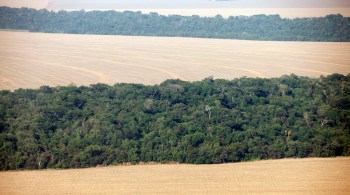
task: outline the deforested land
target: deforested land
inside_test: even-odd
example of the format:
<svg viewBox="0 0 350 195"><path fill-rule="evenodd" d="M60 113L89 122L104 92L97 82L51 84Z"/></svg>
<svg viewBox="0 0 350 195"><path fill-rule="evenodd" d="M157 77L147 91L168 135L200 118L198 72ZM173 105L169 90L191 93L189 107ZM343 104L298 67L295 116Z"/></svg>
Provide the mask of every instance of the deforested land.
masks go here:
<svg viewBox="0 0 350 195"><path fill-rule="evenodd" d="M278 15L233 16L224 18L219 15L211 17L169 15L164 16L154 13L103 11L54 11L0 7L0 114L0 171L0 194L62 194L91 193L95 194L126 193L145 194L198 193L313 194L345 194L349 192L349 157L350 149L350 18L337 14L314 18L282 18Z"/></svg>
<svg viewBox="0 0 350 195"><path fill-rule="evenodd" d="M91 168L87 169L53 170L9 172L0 172L0 193L5 194L125 194L247 194L313 194L317 195L322 194L347 194L350 190L350 177L348 173L350 172L350 158L310 158L308 159L288 159L211 165L188 165L182 164L152 165L120 166Z"/></svg>
<svg viewBox="0 0 350 195"><path fill-rule="evenodd" d="M159 84L168 79L179 79L187 81L198 81L210 76L215 78L232 79L245 76L250 77L268 78L294 74L302 76L317 77L334 73L350 74L350 43L342 42L286 42L231 40L164 37L144 37L58 34L0 31L0 89L14 90L20 88L38 88L44 85L54 86L74 84L81 85L87 85L100 82L112 85L116 83L139 83L149 85Z"/></svg>

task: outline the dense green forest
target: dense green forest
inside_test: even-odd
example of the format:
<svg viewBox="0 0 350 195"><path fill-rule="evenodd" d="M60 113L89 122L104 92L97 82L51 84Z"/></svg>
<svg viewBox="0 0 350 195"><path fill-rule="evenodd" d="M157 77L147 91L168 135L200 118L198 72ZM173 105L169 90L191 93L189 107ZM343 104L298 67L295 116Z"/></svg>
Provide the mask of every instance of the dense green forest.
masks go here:
<svg viewBox="0 0 350 195"><path fill-rule="evenodd" d="M44 10L39 10L24 8L20 9L16 8L0 7L0 28L7 29L26 30L34 32L64 33L83 34L125 35L160 36L195 37L208 38L240 39L257 40L300 41L350 41L350 18L339 15L330 15L325 17L311 18L284 19L277 15L258 15L249 17L245 16L230 17L226 19L219 15L215 17L183 16L175 15L163 16L156 13L146 14L128 11L123 12L109 11L97 11L85 12L84 10L71 12L63 11L55 12Z"/></svg>
<svg viewBox="0 0 350 195"><path fill-rule="evenodd" d="M254 78L242 78L229 81L220 79L207 78L202 81L188 82L177 80L167 80L159 85L147 86L136 84L117 84L110 86L103 84L95 84L88 86L71 86L52 87L44 86L37 89L19 89L13 92L7 91L0 91L0 170L17 169L67 168L117 164L125 162L169 162L192 163L220 163L246 161L258 159L273 159L289 157L326 157L344 155L350 155L350 76L335 74L325 77L316 78L300 77L293 75L270 79Z"/></svg>

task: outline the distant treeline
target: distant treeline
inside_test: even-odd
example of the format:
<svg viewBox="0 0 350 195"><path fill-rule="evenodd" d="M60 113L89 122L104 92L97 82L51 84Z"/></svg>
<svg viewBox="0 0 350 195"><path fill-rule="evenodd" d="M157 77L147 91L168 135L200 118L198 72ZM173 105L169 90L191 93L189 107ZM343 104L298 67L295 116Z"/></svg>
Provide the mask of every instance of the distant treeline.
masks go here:
<svg viewBox="0 0 350 195"><path fill-rule="evenodd" d="M151 86L136 84L117 84L110 86L103 84L96 84L88 86L42 87L38 89L20 89L13 92L7 91L0 91L0 170L88 167L99 165L110 165L127 162L164 162L197 163L221 163L245 161L260 159L275 159L289 157L324 157L350 155L350 75L346 76L335 74L330 76L314 79L292 75L269 79L253 78L239 78L231 81L209 78L193 83L176 80L168 80L159 85Z"/></svg>
<svg viewBox="0 0 350 195"><path fill-rule="evenodd" d="M325 17L311 18L284 19L277 15L268 15L242 16L230 17L226 19L219 15L215 17L183 16L176 15L164 16L156 13L146 14L139 12L123 11L125 12L107 11L97 11L85 12L84 10L68 12L67 11L51 12L43 9L39 10L24 8L20 9L16 8L0 7L0 28L5 29L27 30L35 32L86 34L119 35L160 36L192 37L232 39L263 40L286 41L350 41L350 18L339 15L329 15Z"/></svg>

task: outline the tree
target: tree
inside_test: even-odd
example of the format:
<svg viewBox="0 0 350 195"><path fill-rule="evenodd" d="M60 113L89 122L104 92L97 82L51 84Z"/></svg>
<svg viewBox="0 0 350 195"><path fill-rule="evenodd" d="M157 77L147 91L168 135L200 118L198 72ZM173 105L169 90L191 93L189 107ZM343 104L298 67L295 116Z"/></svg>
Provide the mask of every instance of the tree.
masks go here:
<svg viewBox="0 0 350 195"><path fill-rule="evenodd" d="M0 23L0 28L4 29L27 30L33 32L67 33L76 34L130 35L139 36L167 36L190 37L237 39L259 40L292 41L350 41L349 28L350 18L339 15L330 15L325 17L288 19L282 18L278 15L263 15L230 17L226 19L219 15L212 17L186 16L173 15L167 16L158 15L157 13L143 14L139 12L123 11L125 12L107 11L97 11L85 12L84 10L76 11L66 11L50 12L46 10L37 10L25 8L17 9L19 8L0 7L1 18Z"/></svg>
<svg viewBox="0 0 350 195"><path fill-rule="evenodd" d="M208 118L210 122L211 116L211 112L212 108L208 105L206 105L205 110L208 114Z"/></svg>
<svg viewBox="0 0 350 195"><path fill-rule="evenodd" d="M0 170L90 167L100 165L112 165L122 163L154 162L209 163L220 163L288 157L326 157L342 155L350 155L350 108L347 103L350 92L350 76L333 75L319 78L310 78L293 75L278 78L264 79L242 78L229 81L225 80L206 79L202 81L188 82L177 80L169 80L159 85L147 86L136 84L118 84L111 86L100 84L78 87L73 85L65 87L42 87L36 90L20 89L13 92L0 90ZM288 85L288 89L283 96L278 83ZM324 97L323 89L327 91L328 98ZM219 86L225 86L223 91Z"/></svg>

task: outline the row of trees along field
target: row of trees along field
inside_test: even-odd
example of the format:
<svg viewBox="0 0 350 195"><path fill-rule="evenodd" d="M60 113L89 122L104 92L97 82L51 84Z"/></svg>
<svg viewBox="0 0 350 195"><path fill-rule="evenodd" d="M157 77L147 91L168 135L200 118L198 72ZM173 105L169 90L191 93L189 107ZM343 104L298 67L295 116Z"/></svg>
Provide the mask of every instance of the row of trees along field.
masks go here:
<svg viewBox="0 0 350 195"><path fill-rule="evenodd" d="M38 89L19 89L13 92L7 91L0 91L0 170L89 167L99 165L110 165L128 162L136 163L141 162L216 163L238 162L259 159L272 159L296 157L327 157L343 155L350 155L350 75L346 76L335 74L326 77L314 78L300 77L293 75L270 79L252 78L242 78L229 81L225 80L209 78L193 83L177 80L168 80L156 86L146 86L138 84L116 84L112 86L101 84L77 87L73 85L57 87L42 86Z"/></svg>
<svg viewBox="0 0 350 195"><path fill-rule="evenodd" d="M277 15L258 15L249 17L245 16L230 17L226 19L219 15L215 17L183 16L175 15L163 16L156 13L146 14L128 11L123 12L109 11L97 11L85 12L84 10L71 12L63 11L54 12L52 11L23 8L20 9L16 8L0 7L0 28L5 29L9 29L26 30L34 32L64 33L83 34L125 35L161 36L197 37L208 38L240 39L259 40L298 41L350 41L350 18L339 15L329 15L325 17L311 18L284 19Z"/></svg>

